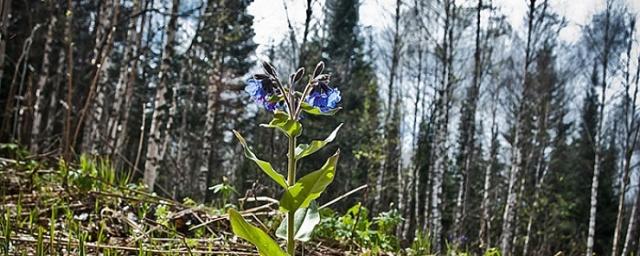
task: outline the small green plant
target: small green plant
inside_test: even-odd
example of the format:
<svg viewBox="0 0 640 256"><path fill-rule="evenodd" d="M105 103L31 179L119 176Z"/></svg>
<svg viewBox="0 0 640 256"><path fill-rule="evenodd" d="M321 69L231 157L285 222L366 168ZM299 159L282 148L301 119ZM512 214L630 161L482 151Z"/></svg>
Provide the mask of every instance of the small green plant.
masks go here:
<svg viewBox="0 0 640 256"><path fill-rule="evenodd" d="M209 188L214 194L218 194L221 196L222 200L222 206L223 208L227 207L227 204L229 200L233 194L238 194L238 193L234 187L230 184L229 183L227 178L223 176L223 182L215 185Z"/></svg>
<svg viewBox="0 0 640 256"><path fill-rule="evenodd" d="M424 232L422 231L418 231L415 236L415 238L411 245L411 247L407 249L407 255L411 256L428 255L429 252L430 254L431 248L431 238L428 231Z"/></svg>
<svg viewBox="0 0 640 256"><path fill-rule="evenodd" d="M335 239L350 244L355 244L375 255L383 251L395 251L399 249L399 245L397 239L394 235L395 231L394 227L399 223L400 219L396 211L383 212L373 218L369 216L369 210L360 203L356 203L344 215L340 216L333 211L325 208L320 211L322 220L318 227L318 231L315 235L319 237Z"/></svg>
<svg viewBox="0 0 640 256"><path fill-rule="evenodd" d="M498 248L490 248L482 255L487 256L501 256L501 254Z"/></svg>
<svg viewBox="0 0 640 256"><path fill-rule="evenodd" d="M274 169L270 163L260 159L251 151L243 137L234 129L234 134L243 146L245 156L257 164L260 169L285 190L279 203L280 209L286 215L278 229L277 236L287 240L287 249L285 253L270 236L259 228L249 224L235 209L229 209L228 213L233 231L236 235L250 242L256 246L260 255L276 256L283 255L295 256L295 241L308 241L312 231L320 221L317 207L314 202L334 179L335 171L339 155L339 150L327 160L321 168L308 174L296 181L296 172L297 162L303 158L316 152L335 139L341 124L325 140L315 140L308 144L297 144L297 138L302 134L302 125L300 121L303 112L310 115L334 115L339 109L336 104L341 100L340 91L334 88L329 87L329 74L322 74L324 63L319 62L301 93L295 89L304 76L304 67L289 76L288 85L284 86L280 80L275 69L271 64L263 62L264 74L258 74L248 80L246 90L251 96L254 101L273 113L272 121L261 126L278 130L288 137L287 167L288 165L287 179Z"/></svg>
<svg viewBox="0 0 640 256"><path fill-rule="evenodd" d="M12 230L11 223L9 218L9 214L10 213L6 212L0 216L0 227L2 230L2 234L4 239L2 241L2 247L4 255L8 255L10 250L10 244L11 246L10 239Z"/></svg>

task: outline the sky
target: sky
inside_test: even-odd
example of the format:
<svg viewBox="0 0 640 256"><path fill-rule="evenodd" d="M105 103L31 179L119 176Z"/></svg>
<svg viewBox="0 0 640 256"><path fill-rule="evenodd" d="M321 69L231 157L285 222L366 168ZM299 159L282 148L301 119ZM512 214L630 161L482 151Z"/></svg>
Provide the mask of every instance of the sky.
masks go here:
<svg viewBox="0 0 640 256"><path fill-rule="evenodd" d="M302 31L304 27L306 4L306 0L254 0L247 11L254 16L254 29L256 34L253 40L259 45L255 56L260 60L266 60L266 52L272 44L276 44L289 35L287 16L291 22L299 42L301 41ZM606 0L548 0L552 11L566 18L567 26L559 33L559 39L568 43L574 43L580 38L581 26L589 22L593 14L604 9ZM360 22L363 27L371 27L373 35L383 31L392 25L395 8L396 0L361 0L360 15ZM499 13L504 14L513 27L519 31L526 31L525 18L528 6L528 0L493 0L493 5L500 9ZM312 0L313 19L317 21L324 19L322 10L325 0ZM627 2L631 12L640 13L640 0L621 0ZM456 0L457 4L471 5L475 6L478 0ZM413 136L409 130L402 139L411 144ZM581 101L573 101L571 107L575 110L580 108ZM616 92L615 87L608 91L608 95ZM640 28L640 20L638 20L636 26ZM414 106L408 106L408 111ZM408 157L412 154L402 154ZM410 130L410 127L403 127Z"/></svg>
<svg viewBox="0 0 640 256"><path fill-rule="evenodd" d="M264 57L263 53L268 46L278 41L288 33L287 13L294 28L299 31L303 28L305 17L306 1L302 0L255 0L249 7L249 13L255 17L254 28L256 35L254 39L259 45L257 53L259 58ZM580 25L586 24L593 13L604 8L604 0L550 0L550 5L555 12L567 18L568 26L560 34L560 39L570 42L577 40L580 30ZM385 28L391 20L390 12L395 6L395 0L363 0L360 11L360 20L362 25L381 30ZM527 0L494 0L494 5L499 6L514 27L524 28L523 20L527 7ZM314 19L321 19L323 0L312 0ZM627 0L632 10L636 12L640 12L640 0ZM296 35L301 38L301 31ZM288 9L285 13L285 3Z"/></svg>

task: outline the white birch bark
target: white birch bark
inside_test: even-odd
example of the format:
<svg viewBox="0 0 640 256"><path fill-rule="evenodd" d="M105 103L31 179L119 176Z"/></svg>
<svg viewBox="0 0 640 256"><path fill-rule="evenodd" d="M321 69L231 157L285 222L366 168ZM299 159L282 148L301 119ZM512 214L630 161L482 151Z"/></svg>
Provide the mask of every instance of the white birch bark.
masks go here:
<svg viewBox="0 0 640 256"><path fill-rule="evenodd" d="M171 66L174 51L173 46L175 39L179 5L181 0L172 0L171 16L166 27L166 39L162 56L162 60L157 87L156 86L155 104L150 127L144 174L143 180L150 190L153 191L157 177L157 173L161 159L161 148L163 141L163 131L166 125L166 120L169 116L167 103L168 99L168 76L170 72L170 64Z"/></svg>
<svg viewBox="0 0 640 256"><path fill-rule="evenodd" d="M516 191L522 167L523 159L521 145L521 141L525 140L522 133L524 123L523 122L526 117L525 113L529 110L528 102L522 98L516 114L515 134L512 146L511 163L511 168L509 174L509 178L506 203L503 216L502 231L500 238L500 248L504 255L512 255L512 244L515 237L513 237L516 214L516 204L518 196L518 192ZM523 72L522 87L521 99L529 89L528 76L528 70L531 62L532 42L532 36L534 23L536 4L536 0L529 0L528 15L528 21L527 36L525 54L525 62Z"/></svg>
<svg viewBox="0 0 640 256"><path fill-rule="evenodd" d="M124 112L128 112L128 108L123 108L124 105L132 100L127 93L128 87L134 85L129 81L134 79L136 75L136 70L138 58L136 57L138 52L138 35L137 26L140 15L141 7L141 0L134 0L132 15L137 15L130 18L127 34L127 44L124 51L124 61L119 73L119 77L116 84L114 98L114 104L109 114L107 125L107 130L109 134L108 142L110 145L109 149L114 156L121 153L127 134L122 125L124 117Z"/></svg>
<svg viewBox="0 0 640 256"><path fill-rule="evenodd" d="M57 17L53 14L49 23L44 48L43 58L42 62L41 73L38 79L35 95L36 100L33 111L33 122L31 136L31 152L36 153L40 152L41 139L42 121L44 114L46 101L45 96L43 93L49 79L50 73L51 63L52 47L54 32L57 22Z"/></svg>
<svg viewBox="0 0 640 256"><path fill-rule="evenodd" d="M85 125L83 135L83 151L93 154L99 154L100 143L98 143L102 135L103 127L101 124L104 108L104 100L103 81L102 79L98 81L95 93L97 94L95 101L91 102L91 107L89 110L89 116L85 120ZM98 15L95 36L95 44L91 61L92 66L97 66L96 73L103 73L103 66L99 64L102 56L101 49L104 45L108 33L109 13L112 9L110 5L112 4L112 0L101 1ZM92 96L93 92L89 91L88 97Z"/></svg>
<svg viewBox="0 0 640 256"><path fill-rule="evenodd" d="M515 209L517 197L516 186L520 171L521 153L518 146L520 142L520 135L518 131L516 133L512 147L512 157L511 168L509 174L507 196L503 218L501 240L500 248L504 255L510 255L511 247L511 243L513 232L513 224L515 216ZM516 126L516 130L521 129Z"/></svg>
<svg viewBox="0 0 640 256"><path fill-rule="evenodd" d="M636 229L637 221L637 211L638 205L640 202L640 197L638 197L632 207L631 212L629 218L629 222L622 251L620 256L624 256L629 255L629 249L631 241L632 232Z"/></svg>
<svg viewBox="0 0 640 256"><path fill-rule="evenodd" d="M591 191L589 216L588 231L586 249L586 256L592 256L594 243L596 219L597 202L597 198L599 182L599 177L601 165L601 152L602 128L604 117L604 104L606 103L605 99L606 95L608 62L609 54L609 23L610 17L611 1L607 1L606 5L605 22L605 28L603 50L602 73L602 83L601 100L598 109L598 116L597 125L594 132L594 141L593 145L595 154Z"/></svg>
<svg viewBox="0 0 640 256"><path fill-rule="evenodd" d="M204 200L206 201L211 199L212 192L211 194L208 189L212 184L214 176L214 169L212 165L214 164L214 155L213 148L214 136L217 122L216 118L223 79L224 69L224 56L225 54L222 50L216 54L215 61L216 66L210 70L209 77L209 84L207 88L207 108L205 125L204 138L202 146L202 150L200 170L199 188ZM220 37L221 31L216 28L216 33L217 37ZM224 172L222 176L226 175Z"/></svg>
<svg viewBox="0 0 640 256"><path fill-rule="evenodd" d="M638 133L639 133L635 115L638 87L636 83L635 91L632 96L631 93L630 67L632 44L633 40L629 40L627 51L626 70L624 75L625 77L625 93L623 103L623 114L625 129L623 151L622 175L619 189L620 193L618 201L618 208L611 255L618 255L620 236L622 232L622 225L625 209L625 196L630 177L631 166L631 159L638 140ZM625 240L625 248L629 237L631 228L631 222L629 222L629 226L627 229L627 237ZM634 31L634 25L631 26L630 33L630 37L631 39ZM630 220L634 218L632 213ZM635 77L639 77L637 73Z"/></svg>
<svg viewBox="0 0 640 256"><path fill-rule="evenodd" d="M490 239L491 220L490 211L490 193L492 182L492 172L497 159L499 143L497 139L498 133L498 127L496 122L497 100L499 97L499 87L497 92L493 94L492 105L491 137L491 142L489 159L489 163L485 169L484 178L482 199L480 208L481 211L479 237L480 241L480 248L484 250L491 248L492 245Z"/></svg>

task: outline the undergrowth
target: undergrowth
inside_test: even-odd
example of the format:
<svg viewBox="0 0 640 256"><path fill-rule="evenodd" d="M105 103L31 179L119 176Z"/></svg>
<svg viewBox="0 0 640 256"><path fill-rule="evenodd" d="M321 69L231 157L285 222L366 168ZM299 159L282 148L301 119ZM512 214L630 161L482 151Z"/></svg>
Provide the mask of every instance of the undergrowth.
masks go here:
<svg viewBox="0 0 640 256"><path fill-rule="evenodd" d="M251 255L258 255L254 247L233 235L225 213L228 208L240 208L229 199L237 191L228 184L220 184L212 188L222 203L212 206L199 204L188 198L180 202L150 193L142 184L131 181L132 173L115 170L107 160L82 155L77 163L68 163L62 160L36 159L21 147L13 144L0 144L0 255L7 255ZM301 243L299 250L306 255L429 255L430 245L428 236L420 235L409 248L401 249L398 240L394 235L395 226L403 220L396 211L384 212L372 217L365 207L358 203L344 213L334 211L329 208L320 209L321 221L310 242ZM274 231L280 223L276 207L246 200L240 212L245 218L267 231ZM447 255L469 255L460 252L450 251ZM486 256L499 256L498 251L491 251Z"/></svg>

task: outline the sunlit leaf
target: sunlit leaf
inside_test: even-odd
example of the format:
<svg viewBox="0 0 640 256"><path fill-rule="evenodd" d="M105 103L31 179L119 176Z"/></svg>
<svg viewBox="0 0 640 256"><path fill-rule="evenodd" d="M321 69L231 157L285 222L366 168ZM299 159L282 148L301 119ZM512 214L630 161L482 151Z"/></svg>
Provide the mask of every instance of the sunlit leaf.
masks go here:
<svg viewBox="0 0 640 256"><path fill-rule="evenodd" d="M263 256L288 256L279 246L277 242L272 239L269 235L259 228L247 223L241 215L237 211L233 209L229 209L228 213L232 228L233 233L239 237L244 239L248 241L257 247L259 254Z"/></svg>
<svg viewBox="0 0 640 256"><path fill-rule="evenodd" d="M312 201L308 208L301 208L297 209L295 213L294 224L294 239L300 241L309 241L311 237L312 232L317 224L320 222L320 217L317 205L315 201ZM285 217L279 226L276 232L276 236L283 239L287 240L288 230L288 217Z"/></svg>
<svg viewBox="0 0 640 256"><path fill-rule="evenodd" d="M337 127L333 130L333 131L326 139L322 140L315 140L313 141L309 144L300 144L295 150L295 158L298 160L302 158L312 154L321 149L326 145L334 140L336 136L338 131L341 127L344 124L341 124Z"/></svg>
<svg viewBox="0 0 640 256"><path fill-rule="evenodd" d="M274 113L274 117L269 124L261 124L261 126L265 127L278 129L284 133L289 137L297 137L301 134L302 130L302 126L300 122L296 120L290 119L288 114L277 109Z"/></svg>
<svg viewBox="0 0 640 256"><path fill-rule="evenodd" d="M256 163L260 169L270 177L274 181L285 189L289 188L284 177L276 171L274 170L272 166L269 162L258 159L255 154L251 151L246 143L246 141L237 131L233 130L234 134L238 139L243 147L245 156L249 159Z"/></svg>
<svg viewBox="0 0 640 256"><path fill-rule="evenodd" d="M340 109L341 111L341 107L340 107L324 112L319 108L317 107L315 107L305 102L303 102L301 107L304 112L311 115L330 116L332 116L336 114Z"/></svg>
<svg viewBox="0 0 640 256"><path fill-rule="evenodd" d="M320 169L310 173L303 177L285 192L283 197L280 202L280 207L285 211L289 211L308 207L311 202L319 197L326 188L334 179L336 166L339 156L339 149L334 155L330 157Z"/></svg>

